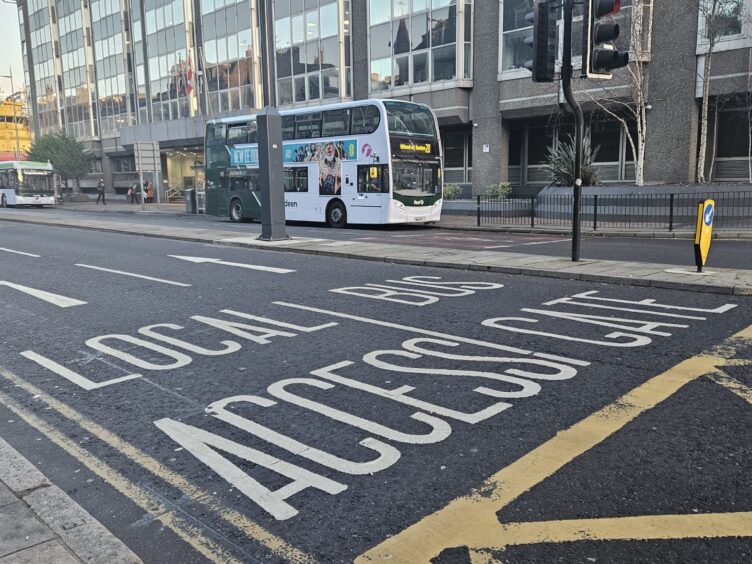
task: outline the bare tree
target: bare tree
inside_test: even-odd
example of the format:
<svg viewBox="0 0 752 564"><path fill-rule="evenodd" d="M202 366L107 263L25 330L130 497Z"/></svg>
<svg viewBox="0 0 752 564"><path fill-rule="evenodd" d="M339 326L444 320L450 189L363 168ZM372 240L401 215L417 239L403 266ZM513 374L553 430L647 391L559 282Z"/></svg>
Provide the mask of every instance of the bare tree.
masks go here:
<svg viewBox="0 0 752 564"><path fill-rule="evenodd" d="M620 123L627 133L627 139L635 159L635 185L640 186L644 185L644 167L647 138L647 68L651 58L651 49L650 42L652 22L652 0L633 0L630 9L631 21L629 27L630 33L626 39L630 53L630 62L626 69L631 87L631 99L608 98L608 95L597 98L588 93L591 100L605 113ZM635 139L629 132L629 123L635 123L636 131ZM604 88L604 92L609 92Z"/></svg>
<svg viewBox="0 0 752 564"><path fill-rule="evenodd" d="M697 168L697 182L706 184L711 178L706 177L705 166L707 158L708 128L710 108L710 82L712 74L713 56L719 41L722 37L735 34L741 31L742 16L744 0L700 0L699 6L700 20L700 25L703 41L703 45L706 49L703 70L701 75L703 90L701 113L700 138Z"/></svg>

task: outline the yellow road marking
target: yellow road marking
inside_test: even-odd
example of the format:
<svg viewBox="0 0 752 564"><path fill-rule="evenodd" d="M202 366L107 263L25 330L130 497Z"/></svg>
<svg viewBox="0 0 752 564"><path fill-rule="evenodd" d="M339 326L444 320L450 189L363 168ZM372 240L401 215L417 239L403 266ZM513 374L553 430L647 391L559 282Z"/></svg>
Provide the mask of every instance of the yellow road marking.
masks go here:
<svg viewBox="0 0 752 564"><path fill-rule="evenodd" d="M93 421L66 404L58 400L14 374L0 368L0 375L46 404L63 416L77 424L91 434L107 444L131 461L181 491L193 501L203 504L229 524L264 546L276 555L288 561L299 562L314 562L313 558L284 541L238 511L226 507L214 501L215 496L191 483L179 474L171 470L155 459Z"/></svg>
<svg viewBox="0 0 752 564"><path fill-rule="evenodd" d="M591 519L584 519L501 524L501 533L496 546L489 546L488 550L497 550L512 545L522 545L544 543L557 543L590 540L659 540L693 538L709 538L739 536L752 536L752 512L641 516ZM497 544L500 540L504 545Z"/></svg>
<svg viewBox="0 0 752 564"><path fill-rule="evenodd" d="M729 390L752 405L752 389L733 378L720 369L714 373L708 376L713 381Z"/></svg>
<svg viewBox="0 0 752 564"><path fill-rule="evenodd" d="M204 536L200 529L166 508L158 497L137 485L97 457L93 455L43 420L39 418L0 391L0 403L75 458L95 474L104 480L151 516L173 531L180 538L198 552L211 561L224 562L238 562L238 560L210 539Z"/></svg>
<svg viewBox="0 0 752 564"><path fill-rule="evenodd" d="M685 360L667 371L647 381L614 402L563 431L486 480L480 488L466 496L455 499L442 509L426 517L358 557L356 563L386 560L408 563L427 562L449 548L466 546L472 550L480 551L503 543L504 530L496 515L498 511L581 455L618 431L641 414L667 399L688 383L716 371L718 367L735 362L713 352ZM737 339L744 341L752 340L752 325L724 342L724 346L727 352Z"/></svg>

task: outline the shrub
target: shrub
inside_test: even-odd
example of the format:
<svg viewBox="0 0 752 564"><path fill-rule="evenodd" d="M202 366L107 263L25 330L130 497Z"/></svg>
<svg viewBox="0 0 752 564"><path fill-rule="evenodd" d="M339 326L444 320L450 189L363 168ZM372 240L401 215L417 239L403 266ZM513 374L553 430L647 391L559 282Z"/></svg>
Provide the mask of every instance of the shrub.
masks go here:
<svg viewBox="0 0 752 564"><path fill-rule="evenodd" d="M553 184L564 186L574 186L575 143L573 137L569 135L569 140L548 148L548 152L543 167L550 175ZM586 139L583 144L583 155L581 171L581 178L583 186L592 186L598 183L598 173L593 164L600 147L592 148Z"/></svg>
<svg viewBox="0 0 752 564"><path fill-rule="evenodd" d="M455 200L459 199L462 191L460 187L455 184L446 184L443 188L443 198L447 200Z"/></svg>
<svg viewBox="0 0 752 564"><path fill-rule="evenodd" d="M499 200L508 198L511 193L511 187L509 183L502 182L489 186L486 193L491 199Z"/></svg>

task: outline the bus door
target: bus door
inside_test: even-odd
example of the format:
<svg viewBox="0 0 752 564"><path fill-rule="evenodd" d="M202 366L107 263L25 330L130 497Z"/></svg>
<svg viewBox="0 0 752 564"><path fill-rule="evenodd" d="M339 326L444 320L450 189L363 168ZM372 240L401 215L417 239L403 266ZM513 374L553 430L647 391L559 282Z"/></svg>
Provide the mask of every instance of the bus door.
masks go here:
<svg viewBox="0 0 752 564"><path fill-rule="evenodd" d="M382 223L390 201L389 186L389 169L388 165L379 164L357 165L357 181L353 196L348 203L350 208L348 220L354 223Z"/></svg>

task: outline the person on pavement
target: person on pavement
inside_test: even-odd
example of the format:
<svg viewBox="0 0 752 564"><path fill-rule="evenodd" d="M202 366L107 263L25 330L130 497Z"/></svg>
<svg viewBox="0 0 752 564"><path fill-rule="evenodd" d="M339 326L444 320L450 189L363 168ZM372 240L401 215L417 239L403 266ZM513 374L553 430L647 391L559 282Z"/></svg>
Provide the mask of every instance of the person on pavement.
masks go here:
<svg viewBox="0 0 752 564"><path fill-rule="evenodd" d="M98 205L101 199L103 205L106 205L105 192L105 187L104 180L100 179L97 185L97 191L98 195L96 203Z"/></svg>
<svg viewBox="0 0 752 564"><path fill-rule="evenodd" d="M147 203L153 203L154 201L154 190L152 182L149 182L147 186Z"/></svg>

